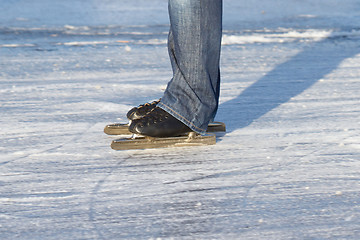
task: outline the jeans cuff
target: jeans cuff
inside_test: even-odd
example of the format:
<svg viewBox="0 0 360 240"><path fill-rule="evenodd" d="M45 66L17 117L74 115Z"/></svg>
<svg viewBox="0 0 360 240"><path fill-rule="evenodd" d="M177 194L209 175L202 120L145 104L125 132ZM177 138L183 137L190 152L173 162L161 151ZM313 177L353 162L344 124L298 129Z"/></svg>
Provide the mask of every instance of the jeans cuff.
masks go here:
<svg viewBox="0 0 360 240"><path fill-rule="evenodd" d="M164 110L177 119L183 123L187 126L193 131L203 135L206 133L206 130L198 127L195 124L188 120L183 116L170 107L166 105L161 102L157 104L157 106Z"/></svg>

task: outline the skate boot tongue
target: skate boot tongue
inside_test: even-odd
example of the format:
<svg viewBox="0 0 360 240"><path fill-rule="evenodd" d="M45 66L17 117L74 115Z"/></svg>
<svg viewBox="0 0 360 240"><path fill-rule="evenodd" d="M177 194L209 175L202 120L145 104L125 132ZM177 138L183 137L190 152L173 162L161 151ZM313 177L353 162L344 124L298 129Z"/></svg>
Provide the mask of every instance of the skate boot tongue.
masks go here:
<svg viewBox="0 0 360 240"><path fill-rule="evenodd" d="M190 128L162 109L156 106L152 111L140 119L133 120L129 127L129 131L136 134L153 137L173 137L182 135L186 133L191 132Z"/></svg>

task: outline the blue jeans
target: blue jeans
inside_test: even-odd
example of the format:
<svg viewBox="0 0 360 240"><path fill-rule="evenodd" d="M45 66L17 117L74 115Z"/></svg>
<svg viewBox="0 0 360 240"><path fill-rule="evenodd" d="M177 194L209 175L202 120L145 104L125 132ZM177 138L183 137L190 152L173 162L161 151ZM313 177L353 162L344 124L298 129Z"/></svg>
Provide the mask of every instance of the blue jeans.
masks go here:
<svg viewBox="0 0 360 240"><path fill-rule="evenodd" d="M203 134L205 133L209 122L213 120L217 112L220 88L220 71L219 67L221 43L222 31L222 0L168 0L170 23L170 29L168 41L168 49L173 71L173 77L168 84L161 101L158 106L182 122L194 131Z"/></svg>

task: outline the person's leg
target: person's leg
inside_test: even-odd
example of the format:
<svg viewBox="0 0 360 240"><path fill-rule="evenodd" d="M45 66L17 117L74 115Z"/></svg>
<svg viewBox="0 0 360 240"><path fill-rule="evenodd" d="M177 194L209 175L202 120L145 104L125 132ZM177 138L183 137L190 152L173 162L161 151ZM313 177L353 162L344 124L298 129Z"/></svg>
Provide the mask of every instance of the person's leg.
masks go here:
<svg viewBox="0 0 360 240"><path fill-rule="evenodd" d="M164 137L175 136L192 130L199 133L205 133L209 122L214 119L218 106L220 79L220 72L219 68L222 28L222 0L169 0L170 31L168 44L170 57L173 70L173 78L169 83L159 104L143 117L132 121L129 127L130 131L136 134L140 134L155 137Z"/></svg>
<svg viewBox="0 0 360 240"><path fill-rule="evenodd" d="M182 122L194 131L201 133L205 133L208 123L215 117L218 106L220 79L220 73L219 66L221 42L222 30L222 0L169 0L170 29L168 47L174 74L158 106Z"/></svg>

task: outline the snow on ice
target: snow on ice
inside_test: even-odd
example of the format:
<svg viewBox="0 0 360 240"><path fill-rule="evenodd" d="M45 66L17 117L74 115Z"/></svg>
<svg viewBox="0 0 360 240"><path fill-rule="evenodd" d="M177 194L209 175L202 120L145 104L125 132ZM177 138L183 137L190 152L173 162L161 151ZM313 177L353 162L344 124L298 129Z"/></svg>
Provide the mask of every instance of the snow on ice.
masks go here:
<svg viewBox="0 0 360 240"><path fill-rule="evenodd" d="M360 239L360 96L360 5L357 0L304 0L224 1L224 32L221 65L222 71L221 105L216 120L225 122L229 131L219 139L215 146L193 148L114 151L108 146L114 138L103 134L103 127L110 122L126 122L125 114L131 107L160 97L172 74L166 48L168 21L166 0L110 0L16 1L0 0L1 11L0 22L0 239Z"/></svg>

